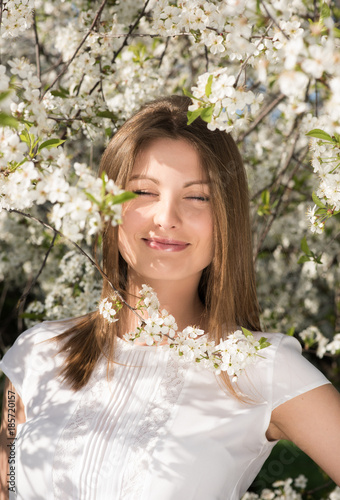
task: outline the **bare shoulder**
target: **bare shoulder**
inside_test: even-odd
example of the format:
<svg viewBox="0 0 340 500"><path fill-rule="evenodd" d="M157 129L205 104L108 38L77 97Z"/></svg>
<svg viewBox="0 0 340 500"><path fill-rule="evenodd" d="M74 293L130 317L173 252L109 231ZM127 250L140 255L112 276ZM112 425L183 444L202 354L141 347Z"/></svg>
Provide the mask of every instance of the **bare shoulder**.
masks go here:
<svg viewBox="0 0 340 500"><path fill-rule="evenodd" d="M287 439L293 442L306 453L340 486L340 479L339 461L340 457L340 395L333 385L328 383L301 394L287 401L273 410L271 421L267 434L268 439L272 440L279 439Z"/></svg>

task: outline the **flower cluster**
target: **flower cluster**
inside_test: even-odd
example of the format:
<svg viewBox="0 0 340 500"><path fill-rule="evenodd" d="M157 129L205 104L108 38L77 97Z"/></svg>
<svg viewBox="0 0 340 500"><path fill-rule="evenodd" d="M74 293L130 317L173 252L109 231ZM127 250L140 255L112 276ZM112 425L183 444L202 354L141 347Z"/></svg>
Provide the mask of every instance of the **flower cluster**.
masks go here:
<svg viewBox="0 0 340 500"><path fill-rule="evenodd" d="M335 354L340 353L340 333L336 333L331 340L323 335L321 331L315 326L310 326L299 333L300 338L303 340L307 349L316 347L316 355L321 359L326 353Z"/></svg>
<svg viewBox="0 0 340 500"><path fill-rule="evenodd" d="M100 313L106 321L110 324L115 322L119 320L115 317L117 310L113 307L113 303L106 298L100 302L99 307L99 311Z"/></svg>
<svg viewBox="0 0 340 500"><path fill-rule="evenodd" d="M4 38L16 37L23 33L26 30L31 27L34 7L34 0L4 0L1 7L2 11L2 31L1 36Z"/></svg>
<svg viewBox="0 0 340 500"><path fill-rule="evenodd" d="M179 333L175 318L164 309L160 311L160 306L157 296L150 286L142 285L141 296L136 309L149 315L146 319L140 318L139 323L135 330L124 335L124 339L129 342L142 342L149 346L155 346L166 343L173 355L189 362L199 363L204 367L218 374L225 370L235 383L239 375L249 364L255 362L258 351L270 345L263 336L259 341L255 339L251 332L243 328L228 336L227 340L222 340L216 346L214 341L208 341L204 330L190 326ZM100 303L99 310L100 314L110 323L116 321L115 316L116 312L111 301L105 299Z"/></svg>
<svg viewBox="0 0 340 500"><path fill-rule="evenodd" d="M322 232L326 220L332 216L340 212L340 175L339 171L340 163L340 135L335 132L333 136L320 129L314 129L307 134L312 136L310 147L313 154L312 161L314 171L318 176L321 181L313 198L316 204L307 214L311 224L311 228L313 232Z"/></svg>
<svg viewBox="0 0 340 500"><path fill-rule="evenodd" d="M208 122L208 129L213 130L218 129L236 133L248 124L250 115L257 112L263 99L263 94L256 95L250 90L246 90L242 88L235 89L236 77L229 74L229 68L215 70L213 73L205 73L198 78L197 86L192 88L193 103L189 108L189 122L199 116L204 120Z"/></svg>
<svg viewBox="0 0 340 500"><path fill-rule="evenodd" d="M259 495L255 493L251 493L247 492L242 498L242 500L286 500L302 500L302 494L305 490L307 485L308 480L305 476L301 474L293 480L292 478L287 478L285 481L281 480L275 481L272 485L272 489L267 488L263 489Z"/></svg>

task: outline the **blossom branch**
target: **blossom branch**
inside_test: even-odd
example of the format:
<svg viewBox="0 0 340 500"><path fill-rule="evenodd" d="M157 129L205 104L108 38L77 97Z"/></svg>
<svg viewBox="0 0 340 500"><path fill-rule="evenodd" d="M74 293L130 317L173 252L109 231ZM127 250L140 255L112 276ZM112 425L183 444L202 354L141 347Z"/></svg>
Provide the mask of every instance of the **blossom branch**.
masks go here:
<svg viewBox="0 0 340 500"><path fill-rule="evenodd" d="M127 44L130 37L132 33L138 25L140 21L145 14L145 12L150 0L146 0L146 1L141 11L134 24L130 26L129 31L125 37L125 38L121 46L114 54L111 62L114 63L116 59L123 49Z"/></svg>
<svg viewBox="0 0 340 500"><path fill-rule="evenodd" d="M41 73L40 54L40 47L37 29L36 18L36 12L34 9L33 14L33 24L35 40L35 52L36 60L37 76L40 82L41 82Z"/></svg>
<svg viewBox="0 0 340 500"><path fill-rule="evenodd" d="M151 287L143 284L140 293L141 299L138 304L139 310L143 310L149 315L135 330L124 335L125 340L131 342L139 341L149 345L159 345L166 340L172 355L177 356L188 362L199 363L217 374L226 371L234 383L243 369L250 363L254 363L258 355L258 351L270 345L266 338L261 337L258 341L249 330L243 328L228 335L227 340L222 340L216 345L214 341L209 341L204 337L205 331L191 325L178 333L178 328L174 317L165 310L160 311L160 306L157 296ZM115 316L116 312L111 303L105 299L99 306L100 314L110 323L116 321Z"/></svg>
<svg viewBox="0 0 340 500"><path fill-rule="evenodd" d="M165 47L161 55L159 62L158 68L160 68L162 64L164 58L168 48L170 40L170 38L167 38L165 45Z"/></svg>
<svg viewBox="0 0 340 500"><path fill-rule="evenodd" d="M248 130L247 130L237 138L237 143L241 143L259 124L280 102L286 98L286 95L281 93L274 100L270 102L268 106L264 108L261 112L252 123Z"/></svg>
<svg viewBox="0 0 340 500"><path fill-rule="evenodd" d="M250 53L246 58L242 64L236 77L235 83L234 84L234 88L237 88L240 77L248 62L248 61L253 54ZM273 21L271 21L265 32L256 45L256 49L260 45L267 34L269 30L273 24Z"/></svg>
<svg viewBox="0 0 340 500"><path fill-rule="evenodd" d="M50 245L46 253L42 263L36 275L31 281L28 288L27 288L21 296L18 302L18 308L19 306L23 310L26 300L26 299L34 285L35 285L41 274L47 262L48 257L51 251L54 246L57 236L58 235L55 231Z"/></svg>
<svg viewBox="0 0 340 500"><path fill-rule="evenodd" d="M1 33L2 18L3 8L3 0L0 0L0 35ZM1 62L1 50L0 52L0 64Z"/></svg>
<svg viewBox="0 0 340 500"><path fill-rule="evenodd" d="M112 283L107 275L95 261L75 242L54 227L47 223L31 215L20 210L14 209L4 209L10 213L16 213L22 216L39 223L44 227L52 231L57 235L63 238L74 246L98 271L103 279L106 280L116 295L122 303L128 307L140 320L144 321L143 319L132 306L129 305L122 296L116 287Z"/></svg>
<svg viewBox="0 0 340 500"><path fill-rule="evenodd" d="M280 207L283 201L284 196L286 192L289 188L289 181L288 181L278 199L275 211L268 222L261 234L255 250L254 256L254 260L256 260L264 241L268 234L271 228L273 223L278 216ZM300 134L296 133L294 138L293 143L288 154L283 168L278 176L275 181L275 184L278 185L284 173L288 167L294 155L295 148L299 135ZM296 166L291 175L289 180L291 180L302 163L302 161L296 164Z"/></svg>
<svg viewBox="0 0 340 500"><path fill-rule="evenodd" d="M76 57L81 48L84 44L88 37L89 36L99 20L103 10L107 2L107 0L103 0L103 1L95 16L90 28L89 29L85 35L72 56L69 60L65 65L63 69L57 76L53 82L45 89L45 91L42 96L41 99L42 100L46 94L57 82L66 72L68 68L72 63Z"/></svg>
<svg viewBox="0 0 340 500"><path fill-rule="evenodd" d="M288 35L284 32L275 19L270 13L266 5L263 0L260 0L260 5L261 3L265 11L268 16L273 22L279 30L284 36L288 41L289 39Z"/></svg>

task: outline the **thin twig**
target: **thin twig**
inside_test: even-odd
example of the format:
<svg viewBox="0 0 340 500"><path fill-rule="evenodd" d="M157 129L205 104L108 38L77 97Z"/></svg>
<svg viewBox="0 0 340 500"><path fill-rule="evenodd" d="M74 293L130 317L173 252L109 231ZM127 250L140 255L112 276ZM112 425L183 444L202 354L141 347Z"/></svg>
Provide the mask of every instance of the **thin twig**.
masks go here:
<svg viewBox="0 0 340 500"><path fill-rule="evenodd" d="M241 136L238 137L236 142L239 143L243 141L258 125L282 100L286 98L286 95L281 93L265 108L261 111L261 112L252 123L248 130L244 132Z"/></svg>
<svg viewBox="0 0 340 500"><path fill-rule="evenodd" d="M10 213L16 213L22 216L39 223L44 227L50 230L64 239L73 245L81 254L87 258L90 262L98 271L103 279L106 280L117 296L121 302L125 305L142 321L144 320L137 312L133 307L129 305L123 297L118 290L112 283L107 275L95 261L75 242L69 238L60 231L55 228L54 227L35 217L30 214L14 209L4 209Z"/></svg>
<svg viewBox="0 0 340 500"><path fill-rule="evenodd" d="M334 485L334 482L331 480L329 481L323 485L316 487L311 490L306 491L307 496L308 495L312 495L316 492L327 488L328 489L329 487Z"/></svg>
<svg viewBox="0 0 340 500"><path fill-rule="evenodd" d="M41 74L40 55L40 49L36 20L36 12L34 9L33 14L33 24L35 39L35 50L36 62L37 72L37 76L41 84Z"/></svg>
<svg viewBox="0 0 340 500"><path fill-rule="evenodd" d="M142 33L132 33L128 36L131 38L139 38L137 37L144 38L148 37L151 38L167 38L182 37L180 36L187 37L193 37L192 33L183 31L176 33L168 34L164 34L156 33L158 34ZM108 39L113 38L122 38L126 37L126 33L116 33L114 34L93 32L97 38L104 38ZM249 40L262 38L268 40L273 40L273 37L269 36L257 35L250 35ZM207 26L206 29L214 31L221 36L227 34L231 33L228 31L220 31L215 28ZM247 40L248 40L246 37L242 37Z"/></svg>
<svg viewBox="0 0 340 500"><path fill-rule="evenodd" d="M62 56L60 56L57 62L48 68L42 71L41 74L44 75L52 71L53 71L60 66L63 62ZM46 58L46 55L43 50L43 54L45 55Z"/></svg>
<svg viewBox="0 0 340 500"><path fill-rule="evenodd" d="M238 84L239 79L250 58L254 54L250 53L246 58L242 64L237 76L234 84L234 88L236 88ZM273 21L271 21L265 32L261 38L256 45L256 50L258 47L262 42L267 33L273 24Z"/></svg>
<svg viewBox="0 0 340 500"><path fill-rule="evenodd" d="M165 45L165 47L161 55L159 62L158 68L159 70L161 66L165 55L169 45L170 39L171 38L167 38Z"/></svg>
<svg viewBox="0 0 340 500"><path fill-rule="evenodd" d="M1 32L2 20L3 4L3 0L0 0L0 35L1 37ZM2 61L2 54L0 49L0 64Z"/></svg>
<svg viewBox="0 0 340 500"><path fill-rule="evenodd" d="M128 40L132 33L139 23L141 19L145 14L145 11L150 0L146 0L146 1L141 11L134 24L130 26L129 31L126 35L123 42L121 46L114 54L111 62L114 63L116 59L120 53L127 44Z"/></svg>
<svg viewBox="0 0 340 500"><path fill-rule="evenodd" d="M204 48L204 52L206 65L206 72L210 71L209 70L209 56L207 47L205 44Z"/></svg>
<svg viewBox="0 0 340 500"><path fill-rule="evenodd" d="M3 287L0 299L0 317L2 312L2 311L5 301L7 293L9 289L9 285L8 281L7 283L5 282Z"/></svg>
<svg viewBox="0 0 340 500"><path fill-rule="evenodd" d="M277 184L277 181L280 176L281 178L282 171L280 171L276 177L269 183L262 187L256 192L251 196L250 201L254 201L263 191L273 188L273 186ZM299 162L299 169L302 164L303 166L303 161L309 150L308 146L303 153L301 158L296 157L295 153L292 157L298 164ZM304 168L307 168L306 164Z"/></svg>
<svg viewBox="0 0 340 500"><path fill-rule="evenodd" d="M317 82L317 78L315 81L315 115L317 119L318 117L318 95Z"/></svg>
<svg viewBox="0 0 340 500"><path fill-rule="evenodd" d="M97 12L91 25L91 26L79 45L70 59L65 65L62 71L60 72L52 83L52 84L47 87L41 98L41 101L45 95L57 82L65 73L75 58L94 28L99 20L103 10L107 1L108 0L103 0L101 5Z"/></svg>
<svg viewBox="0 0 340 500"><path fill-rule="evenodd" d="M58 233L54 233L54 235L51 243L46 253L43 261L35 277L32 279L28 288L21 296L18 302L18 307L22 307L23 310L26 300L26 299L34 285L35 285L45 266L49 255L55 243L56 238Z"/></svg>
<svg viewBox="0 0 340 500"><path fill-rule="evenodd" d="M83 74L78 85L77 91L76 93L76 97L78 97L80 92L81 86L85 77L85 73L83 73Z"/></svg>
<svg viewBox="0 0 340 500"><path fill-rule="evenodd" d="M263 231L256 246L254 257L254 261L255 261L260 251L261 247L271 228L273 223L278 216L279 210L283 201L283 198L286 192L289 187L289 180L281 193L278 200L275 211L272 215L266 226ZM293 143L289 152L286 159L284 166L276 180L277 185L279 179L281 179L283 174L288 167L293 156L296 143L298 139L298 134L296 134ZM290 180L292 179L299 167L300 167L301 163L298 163L292 173L289 179Z"/></svg>
<svg viewBox="0 0 340 500"><path fill-rule="evenodd" d="M260 2L264 8L264 11L265 9L267 15L273 22L279 30L284 36L287 40L289 40L289 36L284 32L277 22L270 13L267 8L263 0L260 0Z"/></svg>

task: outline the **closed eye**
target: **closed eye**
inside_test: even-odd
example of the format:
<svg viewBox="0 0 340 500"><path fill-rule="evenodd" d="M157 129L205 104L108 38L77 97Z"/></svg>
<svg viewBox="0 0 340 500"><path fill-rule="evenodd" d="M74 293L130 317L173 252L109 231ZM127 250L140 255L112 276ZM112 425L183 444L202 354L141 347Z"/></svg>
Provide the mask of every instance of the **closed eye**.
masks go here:
<svg viewBox="0 0 340 500"><path fill-rule="evenodd" d="M140 190L136 189L138 190L133 190L133 194L134 193L138 195L148 195L155 196L155 193L150 192L145 190Z"/></svg>
<svg viewBox="0 0 340 500"><path fill-rule="evenodd" d="M211 199L207 196L190 196L185 199L188 199L196 200L204 202L207 202Z"/></svg>

